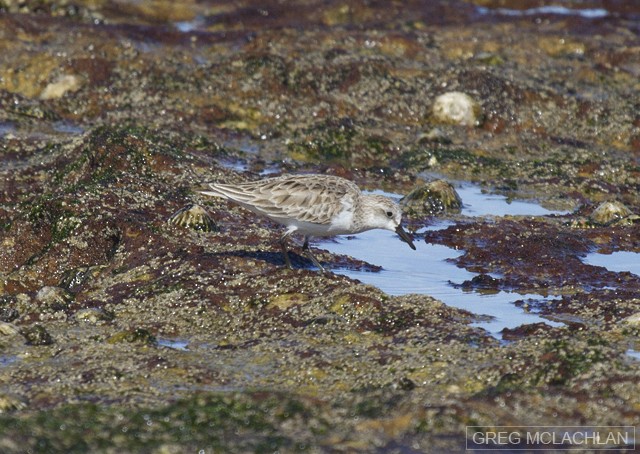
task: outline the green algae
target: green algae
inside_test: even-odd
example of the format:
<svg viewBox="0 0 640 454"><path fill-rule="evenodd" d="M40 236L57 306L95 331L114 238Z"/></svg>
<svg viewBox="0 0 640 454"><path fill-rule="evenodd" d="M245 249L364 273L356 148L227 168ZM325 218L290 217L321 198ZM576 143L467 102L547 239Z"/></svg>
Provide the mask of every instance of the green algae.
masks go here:
<svg viewBox="0 0 640 454"><path fill-rule="evenodd" d="M159 408L130 409L86 403L62 406L47 414L42 413L28 414L14 418L0 415L0 445L6 453L23 451L80 453L113 450L120 452L152 452L164 448L178 447L182 450L213 452L273 452L285 447L300 452L305 451L310 439L296 440L296 434L287 434L279 429L282 422L297 419L300 415L311 414L314 410L294 397L264 393L247 394L231 393L227 394L203 394ZM329 421L322 424L328 429Z"/></svg>
<svg viewBox="0 0 640 454"><path fill-rule="evenodd" d="M326 123L305 131L298 132L298 139L293 141L288 145L289 153L295 156L306 157L306 159L337 162L348 163L351 158L352 148L353 143L357 135L357 131L355 127L349 119L336 123Z"/></svg>

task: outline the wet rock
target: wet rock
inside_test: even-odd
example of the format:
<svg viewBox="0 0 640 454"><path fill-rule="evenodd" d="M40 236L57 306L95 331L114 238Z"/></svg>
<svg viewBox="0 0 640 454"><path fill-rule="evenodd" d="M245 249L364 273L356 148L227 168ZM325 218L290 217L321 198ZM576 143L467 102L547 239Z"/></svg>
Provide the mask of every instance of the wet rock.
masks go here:
<svg viewBox="0 0 640 454"><path fill-rule="evenodd" d="M407 377L402 377L397 380L397 381L393 383L393 388L405 391L410 391L416 388L416 386L415 382Z"/></svg>
<svg viewBox="0 0 640 454"><path fill-rule="evenodd" d="M438 128L434 128L429 131L421 134L420 134L418 138L419 143L436 143L447 144L451 143L451 139L445 132Z"/></svg>
<svg viewBox="0 0 640 454"><path fill-rule="evenodd" d="M403 207L403 211L409 216L416 217L432 216L444 212L459 212L462 206L462 201L455 189L450 183L444 180L434 180L412 191L402 199L400 203Z"/></svg>
<svg viewBox="0 0 640 454"><path fill-rule="evenodd" d="M20 314L19 313L17 309L9 307L1 307L0 310L0 321L5 322L10 322L18 318Z"/></svg>
<svg viewBox="0 0 640 454"><path fill-rule="evenodd" d="M529 335L505 346L469 324L472 316L446 306L386 295L341 276L278 269L277 232L241 209L220 211L229 235L175 235L177 227L167 228L166 218L187 199L194 180L235 180L237 171L219 167L220 150L234 142L233 158L241 158L249 170L285 171L350 173L355 180L377 165L381 178L369 178L369 186L404 192L426 167L450 178L476 180L495 187L506 181L518 181L517 194L579 203L617 197L634 210L638 208L637 129L637 39L624 16L610 9L634 2L607 2L611 17L597 21L548 15L483 20L472 2L302 2L294 8L268 0L257 8L242 3L180 2L92 2L108 25L82 12L88 2L0 1L0 106L0 182L0 294L36 293L44 284L78 292L78 306L110 308L118 313L118 349L101 340L116 327L99 325L100 313L79 311L77 319L44 325L64 346L64 354L0 367L0 380L29 398L30 412L5 428L16 450L40 452L48 445L63 451L100 451L100 440L114 440L116 452L169 448L195 450L219 438L221 451L289 450L338 444L338 449L458 452L465 449L461 421L489 424L599 421L634 424L638 417L637 364L621 360L622 353L635 339L637 328L625 324L613 337L607 329L637 311L637 278L582 265L581 259L596 243L603 248L635 247L636 229L603 228L577 236L556 218L468 220L429 236L464 252L455 262L475 273L500 274L504 287L563 296L540 303L550 314L583 319L590 331L581 341L569 327L549 332L564 342ZM482 128L437 125L429 101L444 90L466 93L482 104ZM79 76L82 89L46 101L39 98L48 84L69 73ZM150 332L187 339L194 348L181 353L146 347ZM16 301L21 324L37 318L36 303ZM52 118L68 120L86 133L61 132ZM410 392L397 392L403 376L419 385ZM82 266L105 265L100 274L87 279ZM416 138L416 133L437 126L445 132ZM64 328L87 315L85 324L67 334ZM166 404L183 395L196 396L191 403ZM305 294L304 304L277 295ZM340 311L329 306L349 291ZM484 389L506 378L488 399ZM9 352L16 339L1 339ZM217 393L203 408L208 389ZM380 400L380 387L394 395ZM306 401L282 398L305 394ZM309 421L320 424L310 436ZM549 39L540 52L539 36ZM613 345L599 348L604 337ZM226 341L233 349L216 349ZM251 397L244 389L261 389Z"/></svg>
<svg viewBox="0 0 640 454"><path fill-rule="evenodd" d="M76 312L75 315L76 320L95 325L104 322L112 321L114 319L114 315L112 313L100 308L85 308L87 309L82 309Z"/></svg>
<svg viewBox="0 0 640 454"><path fill-rule="evenodd" d="M515 328L504 328L501 332L503 340L507 340L511 341L530 336L544 334L554 329L552 327L542 322L538 323L521 325Z"/></svg>
<svg viewBox="0 0 640 454"><path fill-rule="evenodd" d="M607 225L632 215L632 211L623 204L617 201L607 201L602 203L593 211L589 217L594 224Z"/></svg>
<svg viewBox="0 0 640 454"><path fill-rule="evenodd" d="M14 320L19 317L19 312L17 308L18 298L14 295L6 295L0 297L0 321L5 322L10 322Z"/></svg>
<svg viewBox="0 0 640 454"><path fill-rule="evenodd" d="M437 233L425 232L425 239L431 243L445 232L449 239L445 244L467 251L456 263L472 270L480 263L484 266L477 271L500 274L503 288L525 290L539 287L562 286L581 285L585 282L599 282L599 285L617 285L608 280L609 284L601 284L601 279L607 279L605 270L595 270L582 262L580 256L590 251L593 245L588 238L557 227L550 223L537 220L518 220L501 219L488 223L476 224L472 227L460 224Z"/></svg>
<svg viewBox="0 0 640 454"><path fill-rule="evenodd" d="M54 343L54 340L47 330L41 325L32 325L34 326L25 327L20 330L20 334L25 338L27 345L35 346L50 345Z"/></svg>
<svg viewBox="0 0 640 454"><path fill-rule="evenodd" d="M481 109L479 104L467 94L460 92L449 92L438 96L435 100L432 107L432 113L435 120L440 123L467 126L476 126L479 122L479 117L481 114Z"/></svg>
<svg viewBox="0 0 640 454"><path fill-rule="evenodd" d="M40 289L36 295L36 300L40 302L43 305L55 311L68 309L70 304L74 300L74 296L69 292L61 287L45 286Z"/></svg>
<svg viewBox="0 0 640 454"><path fill-rule="evenodd" d="M156 345L156 338L148 330L141 328L136 328L134 329L120 332L115 334L106 341L111 344L115 344L124 342L131 343L136 343L146 345Z"/></svg>
<svg viewBox="0 0 640 454"><path fill-rule="evenodd" d="M464 281L461 285L462 290L475 290L496 291L496 292L500 289L500 285L501 281L487 274L482 273L476 276L469 280Z"/></svg>
<svg viewBox="0 0 640 454"><path fill-rule="evenodd" d="M214 222L204 208L196 204L192 204L182 208L176 212L168 219L168 223L192 229L198 231L206 232L217 231L218 229Z"/></svg>
<svg viewBox="0 0 640 454"><path fill-rule="evenodd" d="M88 267L85 266L77 268L71 269L64 272L58 286L64 289L72 292L89 280L90 278L94 278L98 275L100 267Z"/></svg>

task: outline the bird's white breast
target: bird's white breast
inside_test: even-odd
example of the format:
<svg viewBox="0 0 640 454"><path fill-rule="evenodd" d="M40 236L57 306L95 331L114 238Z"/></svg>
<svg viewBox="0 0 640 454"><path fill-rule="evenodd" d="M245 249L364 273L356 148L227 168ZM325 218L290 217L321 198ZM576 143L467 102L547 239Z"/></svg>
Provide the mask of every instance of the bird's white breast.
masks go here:
<svg viewBox="0 0 640 454"><path fill-rule="evenodd" d="M290 229L309 236L328 236L348 234L353 233L352 229L353 221L353 207L349 200L341 200L342 209L332 218L330 223L322 224L292 219L285 223Z"/></svg>

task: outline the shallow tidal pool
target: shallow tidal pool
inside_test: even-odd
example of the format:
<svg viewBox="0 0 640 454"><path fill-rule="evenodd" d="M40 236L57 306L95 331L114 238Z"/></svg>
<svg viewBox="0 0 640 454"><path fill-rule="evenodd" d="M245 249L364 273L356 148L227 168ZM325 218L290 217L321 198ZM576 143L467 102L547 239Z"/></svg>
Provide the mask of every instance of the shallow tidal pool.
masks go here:
<svg viewBox="0 0 640 454"><path fill-rule="evenodd" d="M489 293L474 290L469 291L459 288L463 282L468 281L478 275L454 265L454 260L463 253L443 245L427 244L421 237L426 230L437 230L447 228L452 223L444 221L415 232L416 251L412 251L391 232L374 230L353 236L324 240L316 245L335 254L347 255L383 268L380 272L375 272L342 268L334 269L335 272L377 287L391 295L401 295L414 293L430 295L453 307L464 309L479 315L475 324L498 338L504 328L510 329L526 324L543 322L551 326L559 326L563 324L517 307L514 303L521 300L549 301L548 297L536 294L523 294L502 291ZM533 202L508 199L501 195L484 193L479 186L463 184L456 188L463 202L462 215L470 217L509 216L542 216L564 213L549 210ZM380 191L372 191L396 199L401 196Z"/></svg>

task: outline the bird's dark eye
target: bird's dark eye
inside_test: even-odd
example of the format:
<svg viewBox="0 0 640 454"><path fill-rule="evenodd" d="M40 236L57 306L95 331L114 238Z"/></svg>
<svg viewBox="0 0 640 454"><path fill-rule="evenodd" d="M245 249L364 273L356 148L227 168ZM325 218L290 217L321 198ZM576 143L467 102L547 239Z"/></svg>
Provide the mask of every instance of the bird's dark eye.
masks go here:
<svg viewBox="0 0 640 454"><path fill-rule="evenodd" d="M387 217L392 218L393 216L393 212L389 211L386 212Z"/></svg>

